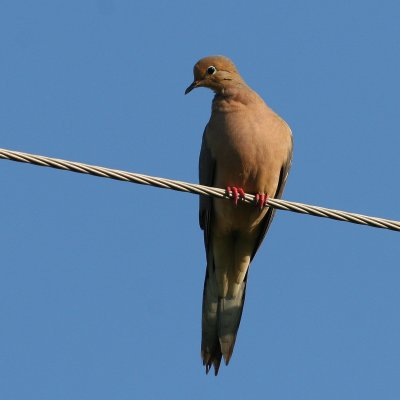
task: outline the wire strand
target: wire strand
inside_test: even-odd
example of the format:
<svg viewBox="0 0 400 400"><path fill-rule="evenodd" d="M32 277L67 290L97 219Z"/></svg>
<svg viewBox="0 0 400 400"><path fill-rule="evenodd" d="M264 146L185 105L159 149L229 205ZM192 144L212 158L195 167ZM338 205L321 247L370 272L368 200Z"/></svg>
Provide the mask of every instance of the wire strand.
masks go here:
<svg viewBox="0 0 400 400"><path fill-rule="evenodd" d="M65 170L80 173L129 182L201 195L209 196L219 198L228 199L232 197L225 189L218 188L140 174L81 163L15 151L0 148L0 158L9 160ZM337 220L379 228L387 229L395 231L400 231L400 221L391 220L369 216L321 207L279 199L268 198L267 205L273 208ZM241 201L248 203L255 203L255 196L247 193Z"/></svg>

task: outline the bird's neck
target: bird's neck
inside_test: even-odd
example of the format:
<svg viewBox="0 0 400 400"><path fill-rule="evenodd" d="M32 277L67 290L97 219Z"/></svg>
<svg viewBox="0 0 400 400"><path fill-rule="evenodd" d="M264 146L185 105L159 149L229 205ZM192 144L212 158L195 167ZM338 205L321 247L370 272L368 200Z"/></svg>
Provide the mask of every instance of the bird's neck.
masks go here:
<svg viewBox="0 0 400 400"><path fill-rule="evenodd" d="M225 86L224 88L215 94L212 104L212 111L234 111L242 108L250 103L255 101L257 96L245 83L238 84Z"/></svg>

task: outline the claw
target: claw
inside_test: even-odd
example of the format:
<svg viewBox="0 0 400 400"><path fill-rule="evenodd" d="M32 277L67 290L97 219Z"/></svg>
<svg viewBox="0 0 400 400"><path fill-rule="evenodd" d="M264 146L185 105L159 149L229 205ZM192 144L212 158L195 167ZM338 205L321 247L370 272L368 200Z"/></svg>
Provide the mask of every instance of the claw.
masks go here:
<svg viewBox="0 0 400 400"><path fill-rule="evenodd" d="M255 195L255 199L256 205L259 205L260 210L262 210L264 206L268 205L267 204L268 198L269 198L268 194L262 194L258 193Z"/></svg>
<svg viewBox="0 0 400 400"><path fill-rule="evenodd" d="M245 199L245 193L243 189L241 188L227 186L226 190L229 196L233 196L233 199L236 206L237 206L239 198Z"/></svg>
<svg viewBox="0 0 400 400"><path fill-rule="evenodd" d="M239 197L238 190L236 187L232 187L233 194L234 200L235 205L237 206L238 201Z"/></svg>
<svg viewBox="0 0 400 400"><path fill-rule="evenodd" d="M265 199L265 194L260 194L260 199L259 204L260 210L262 210L264 205Z"/></svg>

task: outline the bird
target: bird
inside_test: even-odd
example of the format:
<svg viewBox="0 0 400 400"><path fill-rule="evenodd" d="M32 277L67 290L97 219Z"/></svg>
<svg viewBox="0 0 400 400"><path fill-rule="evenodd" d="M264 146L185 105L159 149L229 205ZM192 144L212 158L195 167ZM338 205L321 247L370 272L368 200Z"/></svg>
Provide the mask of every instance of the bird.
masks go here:
<svg viewBox="0 0 400 400"><path fill-rule="evenodd" d="M224 56L209 56L199 60L193 67L194 80L185 91L185 95L199 87L211 89L214 93L209 121L204 130L199 160L199 182L203 185L225 188L232 201L200 196L199 211L199 224L204 233L204 241L207 265L203 292L201 356L207 375L213 365L215 377L218 375L222 357L228 366L233 351L244 305L249 266L268 230L275 213L273 208L267 206L267 198L281 198L291 165L293 149L292 133L289 125L268 106L257 93L246 84L232 61ZM249 204L242 201L247 192L255 195L255 204Z"/></svg>

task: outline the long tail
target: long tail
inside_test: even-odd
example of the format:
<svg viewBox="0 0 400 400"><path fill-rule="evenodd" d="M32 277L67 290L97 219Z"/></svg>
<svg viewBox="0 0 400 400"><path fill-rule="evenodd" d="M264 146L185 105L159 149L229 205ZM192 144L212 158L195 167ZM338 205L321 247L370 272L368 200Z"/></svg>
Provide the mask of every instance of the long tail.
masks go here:
<svg viewBox="0 0 400 400"><path fill-rule="evenodd" d="M202 320L202 339L201 352L203 360L203 364L206 368L206 374L214 364L215 375L217 375L223 355L225 362L228 366L233 351L244 305L247 276L242 283L236 295L230 298L222 298L218 296L217 283L213 267L208 264L205 279L203 295Z"/></svg>

